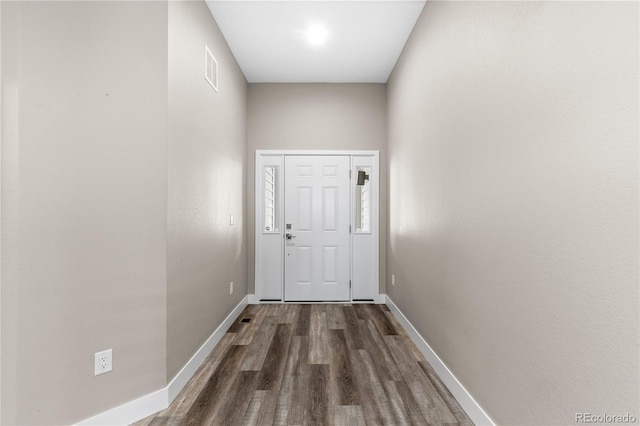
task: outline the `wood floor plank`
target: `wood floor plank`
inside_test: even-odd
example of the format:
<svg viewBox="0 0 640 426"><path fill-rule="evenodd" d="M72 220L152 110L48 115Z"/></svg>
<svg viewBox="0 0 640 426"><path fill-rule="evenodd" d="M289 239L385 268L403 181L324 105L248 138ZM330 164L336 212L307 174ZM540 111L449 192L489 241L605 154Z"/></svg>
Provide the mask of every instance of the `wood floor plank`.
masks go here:
<svg viewBox="0 0 640 426"><path fill-rule="evenodd" d="M247 354L240 368L243 371L257 371L261 370L265 358L276 330L277 317L272 316L266 316L262 322L251 344L251 349Z"/></svg>
<svg viewBox="0 0 640 426"><path fill-rule="evenodd" d="M427 425L428 423L422 413L420 408L406 383L403 381L391 381L386 383L386 386L389 392L395 392L399 401L403 406L405 411L408 415L413 425Z"/></svg>
<svg viewBox="0 0 640 426"><path fill-rule="evenodd" d="M133 426L179 426L181 423L181 417L171 417L161 416L157 413L156 415L145 418L130 425Z"/></svg>
<svg viewBox="0 0 640 426"><path fill-rule="evenodd" d="M366 423L363 411L361 406L357 405L350 405L340 406L340 405L335 407L334 414L334 424L337 426L366 426Z"/></svg>
<svg viewBox="0 0 640 426"><path fill-rule="evenodd" d="M438 376L429 363L421 360L417 362L428 378L449 409L453 414L460 425L472 425L473 423Z"/></svg>
<svg viewBox="0 0 640 426"><path fill-rule="evenodd" d="M358 325L360 320L357 317L355 309L353 305L343 306L343 315L345 319L345 328L347 341L350 350L356 350L363 349L362 338L361 340L359 327Z"/></svg>
<svg viewBox="0 0 640 426"><path fill-rule="evenodd" d="M405 395L400 393L396 385L405 382L393 381L387 381L382 384L388 397L395 424L402 425L426 425L427 423L420 411L419 407L412 405L409 401L409 404L405 404ZM416 411L410 411L411 410L418 410Z"/></svg>
<svg viewBox="0 0 640 426"><path fill-rule="evenodd" d="M255 371L239 371L236 376L230 388L222 396L221 401L216 410L209 413L203 424L210 424L235 426L241 424L253 396L259 372Z"/></svg>
<svg viewBox="0 0 640 426"><path fill-rule="evenodd" d="M242 320L254 318L254 315L250 313L251 310L248 305L238 317L227 331L227 333L237 333L242 330L243 326L248 324Z"/></svg>
<svg viewBox="0 0 640 426"><path fill-rule="evenodd" d="M294 324L298 314L300 305L296 304L285 304L284 307L284 312L279 323Z"/></svg>
<svg viewBox="0 0 640 426"><path fill-rule="evenodd" d="M412 340L391 311L385 311L384 314L387 318L394 326L398 331L398 335L404 336L410 341ZM425 357L416 346L415 344L407 345L407 348L415 360L421 360Z"/></svg>
<svg viewBox="0 0 640 426"><path fill-rule="evenodd" d="M359 303L357 304L353 304L354 312L356 313L356 317L361 320L368 319L369 319L367 310L366 309L366 304Z"/></svg>
<svg viewBox="0 0 640 426"><path fill-rule="evenodd" d="M237 334L236 338L232 344L239 345L249 345L260 328L264 319L266 316L266 309L252 309L249 311L247 311L247 315L254 315L250 322L245 325ZM248 305L251 306L257 306L255 305Z"/></svg>
<svg viewBox="0 0 640 426"><path fill-rule="evenodd" d="M133 424L133 426L148 426L155 417L161 417L171 419L170 425L179 424L179 422L193 404L210 378L213 372L218 366L222 358L226 353L231 343L235 338L234 334L228 333L223 336L218 344L177 396L168 408L159 412L154 415Z"/></svg>
<svg viewBox="0 0 640 426"><path fill-rule="evenodd" d="M348 349L344 330L329 330L330 362L331 388L331 397L332 405L359 405L360 400L355 381L355 374L348 355Z"/></svg>
<svg viewBox="0 0 640 426"><path fill-rule="evenodd" d="M343 305L327 305L327 323L328 329L344 329L345 325L343 309Z"/></svg>
<svg viewBox="0 0 640 426"><path fill-rule="evenodd" d="M310 330L309 345L310 349L309 358L309 364L329 364L328 331L326 317L326 313L324 309L324 305L312 305Z"/></svg>
<svg viewBox="0 0 640 426"><path fill-rule="evenodd" d="M250 304L246 306L245 311L248 314L254 314L254 315L260 312L264 312L264 306L266 305L256 304Z"/></svg>
<svg viewBox="0 0 640 426"><path fill-rule="evenodd" d="M307 397L309 391L310 375L310 364L308 363L309 345L309 336L299 336L299 347L297 363L293 375L293 389L291 397L291 402L289 406L288 419L287 421L289 425L299 425L303 424L305 417L305 412Z"/></svg>
<svg viewBox="0 0 640 426"><path fill-rule="evenodd" d="M255 391L253 394L245 413L242 423L243 425L252 426L259 426L258 417L260 409L264 402L266 395L268 391Z"/></svg>
<svg viewBox="0 0 640 426"><path fill-rule="evenodd" d="M290 324L277 324L275 332L263 363L257 385L257 390L279 390L281 385L283 373L292 335L292 328Z"/></svg>
<svg viewBox="0 0 640 426"><path fill-rule="evenodd" d="M131 424L130 426L149 426L151 422L155 420L155 418L159 416L159 413L155 415L145 418Z"/></svg>
<svg viewBox="0 0 640 426"><path fill-rule="evenodd" d="M305 425L312 425L323 426L329 424L328 408L329 368L328 364L311 364L310 367L311 372L309 385L310 387L307 397L307 401L305 413Z"/></svg>
<svg viewBox="0 0 640 426"><path fill-rule="evenodd" d="M457 423L456 419L432 385L424 375L417 361L410 356L406 351L400 349L412 343L405 337L397 335L384 336L384 340L392 355L404 379L415 399L420 402L421 411L426 420L430 423Z"/></svg>
<svg viewBox="0 0 640 426"><path fill-rule="evenodd" d="M398 333L397 329L380 308L379 305L369 304L365 304L367 305L362 305L364 310L366 311L366 318L373 320L381 335L397 335Z"/></svg>
<svg viewBox="0 0 640 426"><path fill-rule="evenodd" d="M218 396L226 394L236 376L247 350L247 346L241 345L231 345L222 359L219 366L214 372L203 389L199 394L198 397L185 415L182 423L186 426L196 426L204 424L205 420L214 412L221 401Z"/></svg>
<svg viewBox="0 0 640 426"><path fill-rule="evenodd" d="M257 425L263 426L264 425L271 425L275 424L275 417L278 404L279 391L272 391L260 391L266 393L264 399L263 403L258 413L257 421Z"/></svg>
<svg viewBox="0 0 640 426"><path fill-rule="evenodd" d="M302 341L309 339L302 336L292 336L287 355L281 386L281 391L292 391L294 386L296 369L298 365L301 354Z"/></svg>
<svg viewBox="0 0 640 426"><path fill-rule="evenodd" d="M358 325L363 346L363 349L367 350L372 357L377 372L382 380L402 380L402 377L392 357L389 353L380 335L378 329L370 318L369 320L361 320Z"/></svg>
<svg viewBox="0 0 640 426"><path fill-rule="evenodd" d="M377 349L377 355L375 351L373 354L377 356L379 355L384 360L384 364L388 371L390 379L396 381L402 380L402 376L393 358L389 352L386 345L383 340L382 336L379 334L379 330L373 326L372 322L368 322L367 325L369 329L369 335L373 343L373 347Z"/></svg>
<svg viewBox="0 0 640 426"><path fill-rule="evenodd" d="M310 329L311 315L311 305L306 304L302 305L299 305L298 319L297 326L295 332L295 336L309 336Z"/></svg>
<svg viewBox="0 0 640 426"><path fill-rule="evenodd" d="M281 303L273 303L271 304L267 304L265 305L266 309L266 315L269 316L281 317L282 316L284 311L285 305Z"/></svg>
<svg viewBox="0 0 640 426"><path fill-rule="evenodd" d="M276 425L286 425L289 413L289 408L292 402L292 398L294 386L294 374L297 366L300 353L301 337L299 336L292 336L283 373L283 377L277 402L273 424Z"/></svg>
<svg viewBox="0 0 640 426"><path fill-rule="evenodd" d="M226 354L235 338L234 334L225 334L212 352L206 359L201 366L179 394L171 405L165 412L166 417L174 417L183 418L186 414L206 385Z"/></svg>
<svg viewBox="0 0 640 426"><path fill-rule="evenodd" d="M350 365L354 371L355 382L360 398L360 404L364 413L365 419L367 425L383 425L383 419L375 402L371 396L373 395L373 389L363 362L358 350L349 350L348 353Z"/></svg>
<svg viewBox="0 0 640 426"><path fill-rule="evenodd" d="M389 400L386 394L382 383L370 354L365 350L363 349L358 351L363 362L368 379L371 385L372 393L375 402L384 424L393 425L397 424L399 419L398 419L393 416Z"/></svg>

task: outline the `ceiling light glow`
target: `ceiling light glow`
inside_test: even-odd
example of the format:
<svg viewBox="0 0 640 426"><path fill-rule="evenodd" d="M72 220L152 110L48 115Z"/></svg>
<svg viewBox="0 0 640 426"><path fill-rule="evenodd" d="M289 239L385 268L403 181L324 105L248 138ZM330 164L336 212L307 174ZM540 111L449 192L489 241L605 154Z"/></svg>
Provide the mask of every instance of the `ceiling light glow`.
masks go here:
<svg viewBox="0 0 640 426"><path fill-rule="evenodd" d="M328 33L326 29L322 26L318 25L312 25L308 30L306 34L309 43L313 45L318 46L324 44L324 43L328 37Z"/></svg>

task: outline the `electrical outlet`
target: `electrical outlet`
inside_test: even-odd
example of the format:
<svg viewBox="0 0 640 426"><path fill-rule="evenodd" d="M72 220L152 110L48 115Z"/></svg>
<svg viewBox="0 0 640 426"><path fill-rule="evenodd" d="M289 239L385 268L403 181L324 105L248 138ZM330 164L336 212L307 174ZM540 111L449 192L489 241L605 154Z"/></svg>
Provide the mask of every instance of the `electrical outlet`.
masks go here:
<svg viewBox="0 0 640 426"><path fill-rule="evenodd" d="M102 374L112 371L112 349L107 350L95 353L95 376Z"/></svg>
<svg viewBox="0 0 640 426"><path fill-rule="evenodd" d="M393 286L397 285L395 283L395 276L393 273L391 277L392 279L392 286Z"/></svg>
<svg viewBox="0 0 640 426"><path fill-rule="evenodd" d="M233 280L231 283L230 281L230 285L229 292L230 290L230 295L233 294L233 284L234 286Z"/></svg>
<svg viewBox="0 0 640 426"><path fill-rule="evenodd" d="M234 219L234 214L230 214L230 225L233 226L235 222Z"/></svg>

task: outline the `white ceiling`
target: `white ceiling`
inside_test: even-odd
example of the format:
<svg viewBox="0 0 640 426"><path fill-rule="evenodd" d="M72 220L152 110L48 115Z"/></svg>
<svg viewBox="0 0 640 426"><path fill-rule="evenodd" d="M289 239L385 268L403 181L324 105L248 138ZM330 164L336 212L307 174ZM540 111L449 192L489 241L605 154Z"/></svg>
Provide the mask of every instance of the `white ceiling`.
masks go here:
<svg viewBox="0 0 640 426"><path fill-rule="evenodd" d="M386 82L426 1L257 1L228 1L206 0L210 9L245 76L249 82ZM328 35L326 42L320 46L311 46L306 37L306 32L312 25L320 25L326 28Z"/></svg>

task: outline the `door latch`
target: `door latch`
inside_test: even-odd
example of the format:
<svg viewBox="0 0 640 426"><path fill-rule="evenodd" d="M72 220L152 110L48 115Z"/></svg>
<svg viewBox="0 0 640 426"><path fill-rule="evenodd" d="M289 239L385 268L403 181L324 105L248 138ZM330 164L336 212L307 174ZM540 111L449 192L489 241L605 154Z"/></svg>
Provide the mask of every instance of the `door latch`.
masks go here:
<svg viewBox="0 0 640 426"><path fill-rule="evenodd" d="M285 238L288 240L292 240L290 239L296 238L294 235L287 233L285 236Z"/></svg>

